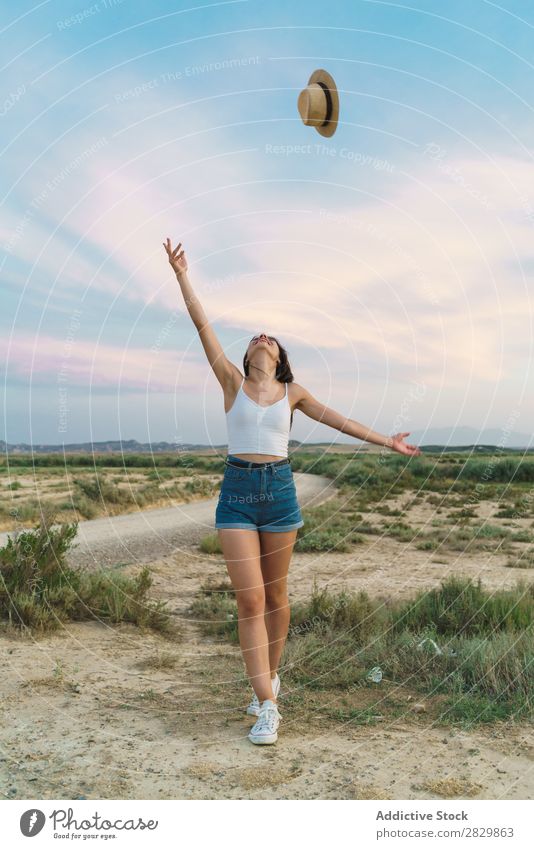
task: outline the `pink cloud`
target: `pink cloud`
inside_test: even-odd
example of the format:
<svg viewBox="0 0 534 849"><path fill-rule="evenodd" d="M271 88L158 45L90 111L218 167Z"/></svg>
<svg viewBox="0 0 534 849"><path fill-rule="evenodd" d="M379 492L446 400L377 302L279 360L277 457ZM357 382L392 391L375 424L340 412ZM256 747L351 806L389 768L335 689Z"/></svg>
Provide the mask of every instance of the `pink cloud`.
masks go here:
<svg viewBox="0 0 534 849"><path fill-rule="evenodd" d="M82 385L94 389L110 387L148 391L182 391L195 388L205 379L208 366L200 363L190 351L161 351L139 347L119 348L105 343L76 339L74 330L70 339L60 339L47 335L34 336L27 333L15 333L11 340L2 336L1 348L7 371L18 376L39 379L43 378L58 383Z"/></svg>

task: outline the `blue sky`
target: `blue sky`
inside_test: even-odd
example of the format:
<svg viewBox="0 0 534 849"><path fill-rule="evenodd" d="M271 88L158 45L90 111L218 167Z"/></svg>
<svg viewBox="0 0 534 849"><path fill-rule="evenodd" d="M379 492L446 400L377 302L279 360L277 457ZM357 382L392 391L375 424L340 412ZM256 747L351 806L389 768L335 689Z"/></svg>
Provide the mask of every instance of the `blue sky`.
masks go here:
<svg viewBox="0 0 534 849"><path fill-rule="evenodd" d="M277 334L289 350L295 378L325 404L383 433L460 426L505 428L512 414L516 431L532 433L532 274L534 267L533 58L534 10L526 3L452 2L268 2L244 0L222 3L47 2L2 7L1 194L0 250L4 392L2 439L53 443L124 438L222 443L226 433L221 393L184 306L161 243L166 236L185 245L192 282L229 357L239 366L250 336L259 329ZM298 94L318 66L334 75L340 94L340 121L335 135L327 140L301 122L296 106ZM297 414L291 436L316 440L336 439L337 433Z"/></svg>

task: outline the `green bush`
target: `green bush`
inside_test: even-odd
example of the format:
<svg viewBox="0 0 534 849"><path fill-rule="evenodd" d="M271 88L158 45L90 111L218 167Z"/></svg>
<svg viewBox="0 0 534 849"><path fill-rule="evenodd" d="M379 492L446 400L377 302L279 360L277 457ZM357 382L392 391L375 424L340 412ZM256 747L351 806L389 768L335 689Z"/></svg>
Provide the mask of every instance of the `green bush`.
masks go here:
<svg viewBox="0 0 534 849"><path fill-rule="evenodd" d="M39 631L59 629L61 623L68 620L105 619L113 623L126 621L177 635L178 629L172 629L169 615L163 602L151 602L146 595L152 582L148 568L144 567L135 579L122 575L113 570L94 572L74 568L67 564L66 555L77 532L78 523L63 524L54 529L54 513L49 506L42 510L40 521L36 528L16 533L0 551L0 616L14 626Z"/></svg>
<svg viewBox="0 0 534 849"><path fill-rule="evenodd" d="M97 507L93 501L83 495L75 494L72 499L72 503L66 502L61 506L65 509L75 509L84 518L88 520L92 519L98 516L99 512Z"/></svg>
<svg viewBox="0 0 534 849"><path fill-rule="evenodd" d="M414 600L396 602L371 599L365 591L352 592L345 589L334 592L314 586L309 599L292 605L289 633L284 650L282 672L289 692L338 689L345 694L378 687L366 678L371 668L379 665L383 676L376 698L381 713L399 687L404 691L408 688L429 698L440 694L438 722L442 724L458 723L465 726L511 718L533 718L534 666L534 584L518 583L514 589L490 591L466 578L450 576L436 589L419 593ZM204 632L238 641L237 609L231 592L223 585L202 591L202 598L195 602L194 611ZM340 721L364 721L373 705L364 694L357 707L346 710L334 707L325 710L329 716Z"/></svg>
<svg viewBox="0 0 534 849"><path fill-rule="evenodd" d="M534 568L534 551L530 549L519 553L512 555L505 564L506 567L527 569Z"/></svg>
<svg viewBox="0 0 534 849"><path fill-rule="evenodd" d="M199 548L203 553L210 554L222 554L222 550L219 539L218 534L210 534L203 538L199 544Z"/></svg>
<svg viewBox="0 0 534 849"><path fill-rule="evenodd" d="M235 594L230 584L226 581L220 584L207 583L200 589L198 598L195 599L189 609L190 614L199 626L202 632L207 635L225 637L233 642L238 642L239 638L238 631L238 625L237 604L235 600Z"/></svg>
<svg viewBox="0 0 534 849"><path fill-rule="evenodd" d="M348 552L354 544L362 543L364 539L358 532L358 526L362 517L351 511L347 512L347 501L342 498L334 498L322 505L310 508L305 508L303 512L304 526L298 529L295 551L329 551Z"/></svg>
<svg viewBox="0 0 534 849"><path fill-rule="evenodd" d="M388 685L408 687L429 697L438 694L447 696L440 709L439 722L468 725L513 717L532 718L534 683L534 584L519 583L513 590L491 592L467 579L450 577L437 589L420 593L414 601L383 604L372 600L362 591L358 593L318 591L315 587L310 600L293 606L289 634L283 657L284 677L289 688L323 689L340 688L346 693L361 687L377 687L367 681L367 674L372 667L379 666L383 673L382 689L377 698L382 706L388 700ZM339 719L347 721L346 712L341 711Z"/></svg>
<svg viewBox="0 0 534 849"><path fill-rule="evenodd" d="M383 627L385 619L383 605L372 601L367 592L362 590L355 593L343 590L333 595L327 588L319 589L315 581L311 597L308 601L297 603L291 607L291 635L307 631L311 627L316 629L319 624L327 624L331 630L340 630L350 634L353 641L359 645L363 644Z"/></svg>
<svg viewBox="0 0 534 849"><path fill-rule="evenodd" d="M474 584L469 580L452 575L443 582L440 588L420 592L413 602L403 604L391 618L392 627L398 630L402 629L419 630L431 623L437 635L490 635L498 631L521 631L534 625L534 584L527 586L521 583L513 589L501 590L490 593L482 587L481 578Z"/></svg>
<svg viewBox="0 0 534 849"><path fill-rule="evenodd" d="M107 504L128 504L135 503L135 497L129 489L120 489L114 484L102 477L95 476L94 478L76 478L74 481L84 495L89 499L95 502L101 502L104 506Z"/></svg>

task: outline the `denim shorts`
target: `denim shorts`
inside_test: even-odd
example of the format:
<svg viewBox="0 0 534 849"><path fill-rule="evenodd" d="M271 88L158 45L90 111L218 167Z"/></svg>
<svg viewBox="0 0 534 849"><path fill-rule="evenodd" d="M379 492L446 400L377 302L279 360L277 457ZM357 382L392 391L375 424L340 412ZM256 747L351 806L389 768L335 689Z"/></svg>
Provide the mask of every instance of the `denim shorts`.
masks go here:
<svg viewBox="0 0 534 849"><path fill-rule="evenodd" d="M232 455L228 455L215 515L215 528L228 528L278 532L294 530L304 525L297 498L293 474L289 460L263 463L250 463Z"/></svg>

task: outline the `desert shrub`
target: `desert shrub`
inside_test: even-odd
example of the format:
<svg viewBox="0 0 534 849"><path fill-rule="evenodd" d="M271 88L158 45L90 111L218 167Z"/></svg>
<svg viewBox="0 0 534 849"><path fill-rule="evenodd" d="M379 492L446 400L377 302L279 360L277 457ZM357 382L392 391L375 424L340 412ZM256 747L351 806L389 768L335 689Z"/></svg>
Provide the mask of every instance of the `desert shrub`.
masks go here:
<svg viewBox="0 0 534 849"><path fill-rule="evenodd" d="M148 568L144 567L136 577L131 578L112 570L93 572L70 566L67 561L67 553L77 532L78 523L65 523L54 528L54 511L49 506L43 508L38 526L9 536L7 544L0 550L0 616L13 626L38 631L56 630L66 620L105 619L113 623L125 621L177 635L178 630L171 627L170 618L163 603L150 601L147 594L152 582Z"/></svg>

